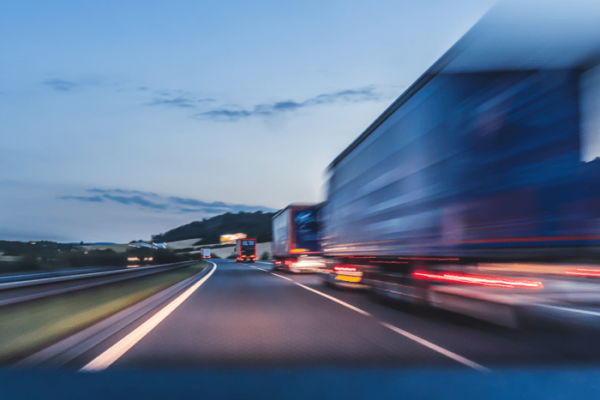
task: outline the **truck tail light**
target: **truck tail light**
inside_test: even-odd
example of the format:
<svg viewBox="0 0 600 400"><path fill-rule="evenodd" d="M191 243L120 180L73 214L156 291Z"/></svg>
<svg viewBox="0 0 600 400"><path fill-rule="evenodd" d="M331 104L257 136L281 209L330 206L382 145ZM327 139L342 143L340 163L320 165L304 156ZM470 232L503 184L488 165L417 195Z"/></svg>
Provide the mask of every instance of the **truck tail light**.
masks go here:
<svg viewBox="0 0 600 400"><path fill-rule="evenodd" d="M514 279L497 276L486 276L445 272L438 273L423 271L415 271L412 275L416 278L434 281L443 282L465 284L493 287L513 288L542 289L544 285L540 281L520 279Z"/></svg>
<svg viewBox="0 0 600 400"><path fill-rule="evenodd" d="M358 272L358 268L356 266L350 265L335 265L333 269L337 272L339 273L350 272Z"/></svg>

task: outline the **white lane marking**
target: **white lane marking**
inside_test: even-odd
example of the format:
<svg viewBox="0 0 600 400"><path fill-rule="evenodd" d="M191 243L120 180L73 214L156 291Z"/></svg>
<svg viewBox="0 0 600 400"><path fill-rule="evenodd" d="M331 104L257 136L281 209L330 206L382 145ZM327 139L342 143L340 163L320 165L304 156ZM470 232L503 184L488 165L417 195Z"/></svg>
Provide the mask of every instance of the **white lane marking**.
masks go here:
<svg viewBox="0 0 600 400"><path fill-rule="evenodd" d="M251 265L248 265L253 268L258 269L264 272L268 272L268 271L262 268Z"/></svg>
<svg viewBox="0 0 600 400"><path fill-rule="evenodd" d="M290 281L296 283L293 280L287 277L274 273L271 272L271 274L277 277Z"/></svg>
<svg viewBox="0 0 600 400"><path fill-rule="evenodd" d="M491 372L491 370L483 366L452 352L408 332L387 323L380 321L378 321L381 325L418 343L469 367L481 372ZM298 286L315 293L366 316L371 317L373 316L367 312L338 299L294 281L291 279L277 274L271 273L272 275L291 281Z"/></svg>
<svg viewBox="0 0 600 400"><path fill-rule="evenodd" d="M262 268L251 265L248 265L251 267L262 271L265 272L269 273L277 277L290 281L295 283L293 280L287 277L271 272L266 270Z"/></svg>
<svg viewBox="0 0 600 400"><path fill-rule="evenodd" d="M567 311L575 313L579 313L589 315L600 316L600 313L598 312L589 311L585 310L575 309L563 307L546 305L542 304L538 304L538 306L540 306L548 308L557 309L565 311Z"/></svg>
<svg viewBox="0 0 600 400"><path fill-rule="evenodd" d="M457 354L445 349L419 337L401 329L387 323L380 321L380 324L395 332L408 338L424 346L429 348L454 360L478 371L483 372L491 372L488 368L469 360Z"/></svg>
<svg viewBox="0 0 600 400"><path fill-rule="evenodd" d="M371 314L358 308L351 305L334 297L330 296L326 294L311 288L297 282L293 282L297 285L305 289L320 295L326 298L344 306L348 308L361 314L369 317L372 316Z"/></svg>
<svg viewBox="0 0 600 400"><path fill-rule="evenodd" d="M95 372L104 370L116 361L151 331L180 305L196 290L213 274L217 267L216 263L210 262L214 267L207 275L197 282L174 300L145 322L118 342L79 370L81 372Z"/></svg>
<svg viewBox="0 0 600 400"><path fill-rule="evenodd" d="M272 275L291 282L305 289L313 292L329 299L340 304L361 314L367 316L372 316L369 313L340 300L321 292L301 284L287 277L271 272L265 270L261 268L256 267L249 265L253 268L259 269Z"/></svg>

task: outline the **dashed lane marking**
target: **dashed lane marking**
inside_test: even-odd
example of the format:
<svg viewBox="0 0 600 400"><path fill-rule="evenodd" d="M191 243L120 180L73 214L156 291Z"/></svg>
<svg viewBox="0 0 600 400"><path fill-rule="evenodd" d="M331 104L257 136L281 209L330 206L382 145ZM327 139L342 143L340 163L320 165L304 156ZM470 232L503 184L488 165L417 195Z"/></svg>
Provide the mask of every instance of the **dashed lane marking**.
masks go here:
<svg viewBox="0 0 600 400"><path fill-rule="evenodd" d="M432 343L420 337L410 333L395 326L381 321L376 321L381 325L403 336L428 348L456 361L464 365L481 372L490 372L490 369L461 356L457 354ZM343 301L319 291L299 283L287 277L273 273L259 267L251 266L251 267L271 274L278 277L292 282L296 285L302 288L317 294L346 307L363 315L369 317L373 317L371 314L359 308L353 306Z"/></svg>

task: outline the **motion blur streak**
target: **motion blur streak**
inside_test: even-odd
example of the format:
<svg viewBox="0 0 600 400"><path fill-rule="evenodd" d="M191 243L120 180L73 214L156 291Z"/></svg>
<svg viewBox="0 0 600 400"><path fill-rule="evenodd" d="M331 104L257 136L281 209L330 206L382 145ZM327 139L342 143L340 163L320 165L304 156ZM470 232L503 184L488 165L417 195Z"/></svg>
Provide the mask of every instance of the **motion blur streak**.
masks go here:
<svg viewBox="0 0 600 400"><path fill-rule="evenodd" d="M334 266L334 271L341 272L354 272L358 271L358 268L354 266L353 266L338 265Z"/></svg>
<svg viewBox="0 0 600 400"><path fill-rule="evenodd" d="M82 368L80 372L98 372L104 370L116 361L157 326L179 306L211 276L217 268L217 264L210 262L213 266L212 270L204 277L188 289L182 294L145 322L136 329Z"/></svg>
<svg viewBox="0 0 600 400"><path fill-rule="evenodd" d="M587 269L579 268L575 270L569 270L565 271L566 276L567 275L577 276L592 277L600 277L600 270L596 269Z"/></svg>
<svg viewBox="0 0 600 400"><path fill-rule="evenodd" d="M404 260L410 260L429 261L459 261L459 258L440 258L422 257L398 257L399 259Z"/></svg>
<svg viewBox="0 0 600 400"><path fill-rule="evenodd" d="M372 263L379 263L396 264L408 264L408 262L406 261L369 261Z"/></svg>
<svg viewBox="0 0 600 400"><path fill-rule="evenodd" d="M428 273L420 271L413 272L414 277L444 282L462 283L475 285L496 287L513 288L517 287L521 288L538 289L544 288L542 282L529 280L519 280L504 278L489 277L461 274L448 274L450 273L436 274Z"/></svg>

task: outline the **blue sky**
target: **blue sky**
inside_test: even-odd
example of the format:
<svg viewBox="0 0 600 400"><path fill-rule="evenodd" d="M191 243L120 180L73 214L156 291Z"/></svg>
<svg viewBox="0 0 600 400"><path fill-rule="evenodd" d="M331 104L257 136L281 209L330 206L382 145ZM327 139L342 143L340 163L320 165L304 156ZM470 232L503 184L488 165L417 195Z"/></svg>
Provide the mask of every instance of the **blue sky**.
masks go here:
<svg viewBox="0 0 600 400"><path fill-rule="evenodd" d="M480 0L371 1L314 1L292 2L270 1L97 1L25 1L0 3L0 133L0 240L119 241L143 239L191 221L230 211L275 210L291 202L314 202L323 198L324 168L427 68L481 17L493 2Z"/></svg>

